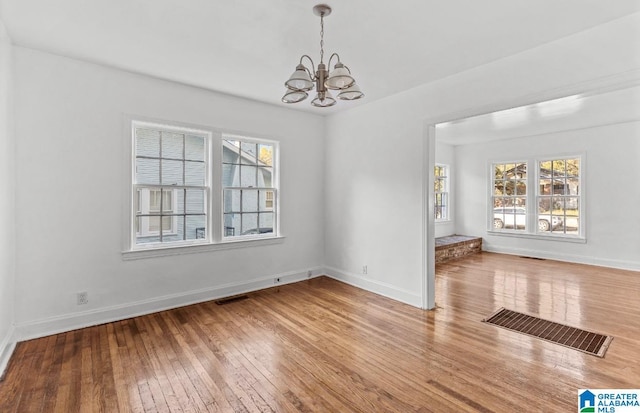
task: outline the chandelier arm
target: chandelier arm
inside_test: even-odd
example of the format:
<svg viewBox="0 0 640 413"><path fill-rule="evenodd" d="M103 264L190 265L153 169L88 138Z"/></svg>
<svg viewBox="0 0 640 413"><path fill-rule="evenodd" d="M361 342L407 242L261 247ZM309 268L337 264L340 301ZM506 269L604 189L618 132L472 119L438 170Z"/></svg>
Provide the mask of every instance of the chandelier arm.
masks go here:
<svg viewBox="0 0 640 413"><path fill-rule="evenodd" d="M338 53L333 53L330 57L327 66L327 68L331 69L331 62L334 56L336 56L339 63L341 61L340 56L339 57Z"/></svg>
<svg viewBox="0 0 640 413"><path fill-rule="evenodd" d="M302 64L303 60L305 57L311 62L311 66L312 70L310 71L307 67L303 65L305 69L308 73L313 81L316 81L316 77L314 72L312 71L315 70L315 65L311 57L305 54L306 55L302 55L300 59L300 64Z"/></svg>

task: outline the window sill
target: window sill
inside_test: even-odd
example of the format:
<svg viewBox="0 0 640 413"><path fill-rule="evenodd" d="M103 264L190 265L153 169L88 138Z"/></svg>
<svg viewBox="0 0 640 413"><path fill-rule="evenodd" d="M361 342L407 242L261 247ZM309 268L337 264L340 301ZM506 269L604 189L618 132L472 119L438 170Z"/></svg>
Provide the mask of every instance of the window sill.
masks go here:
<svg viewBox="0 0 640 413"><path fill-rule="evenodd" d="M495 231L489 230L488 233L490 235L530 239L534 239L550 241L554 241L576 243L581 243L585 244L587 242L586 238L578 236L564 235L555 235L551 234L547 235L541 234L524 233L506 230L507 231Z"/></svg>
<svg viewBox="0 0 640 413"><path fill-rule="evenodd" d="M451 219L441 219L439 220L434 220L434 222L436 225L439 224L448 224L453 222L453 220Z"/></svg>
<svg viewBox="0 0 640 413"><path fill-rule="evenodd" d="M281 244L284 242L285 237L280 236L276 237L226 240L216 243L161 247L124 251L122 253L122 259L126 261L133 260L178 255L208 252L258 246Z"/></svg>

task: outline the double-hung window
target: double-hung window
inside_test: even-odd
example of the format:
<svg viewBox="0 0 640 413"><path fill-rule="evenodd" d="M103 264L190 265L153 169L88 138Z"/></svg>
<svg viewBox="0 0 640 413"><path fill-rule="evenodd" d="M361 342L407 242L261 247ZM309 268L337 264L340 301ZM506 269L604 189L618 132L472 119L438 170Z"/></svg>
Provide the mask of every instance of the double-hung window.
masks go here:
<svg viewBox="0 0 640 413"><path fill-rule="evenodd" d="M499 230L505 228L523 232L527 230L527 162L515 162L513 163L495 163L492 165L493 175L493 180L491 200L493 213L492 222L493 228Z"/></svg>
<svg viewBox="0 0 640 413"><path fill-rule="evenodd" d="M511 233L551 236L555 235L567 238L582 238L584 233L584 224L581 220L581 212L584 205L583 193L581 189L582 163L582 156L572 156L568 157L552 157L516 162L500 162L491 164L492 180L490 202L491 211L489 224L492 231ZM535 173L527 173L530 164ZM527 188L537 188L530 192Z"/></svg>
<svg viewBox="0 0 640 413"><path fill-rule="evenodd" d="M232 136L223 136L222 180L223 194L223 209L224 237L228 238L240 236L270 234L274 232L276 216L275 211L276 190L274 176L274 143L254 140L242 137Z"/></svg>
<svg viewBox="0 0 640 413"><path fill-rule="evenodd" d="M207 132L144 123L134 122L133 127L135 159L132 185L134 196L133 219L135 228L132 246L152 245L181 244L189 243L202 238L202 232L207 233L208 221L208 203L210 192L207 175L209 158L207 149L210 137Z"/></svg>
<svg viewBox="0 0 640 413"><path fill-rule="evenodd" d="M131 229L130 250L139 250L199 244L212 244L249 239L277 237L278 180L276 168L277 142L256 139L176 126L137 121L132 121L133 143Z"/></svg>
<svg viewBox="0 0 640 413"><path fill-rule="evenodd" d="M537 195L538 217L538 227L541 232L550 231L554 233L573 235L580 235L580 226L581 193L580 186L581 170L579 157L570 157L568 158L555 158L538 161L538 191Z"/></svg>
<svg viewBox="0 0 640 413"><path fill-rule="evenodd" d="M449 219L449 167L446 165L436 164L434 170L435 179L434 184L434 196L435 200L434 211L436 221L445 221Z"/></svg>

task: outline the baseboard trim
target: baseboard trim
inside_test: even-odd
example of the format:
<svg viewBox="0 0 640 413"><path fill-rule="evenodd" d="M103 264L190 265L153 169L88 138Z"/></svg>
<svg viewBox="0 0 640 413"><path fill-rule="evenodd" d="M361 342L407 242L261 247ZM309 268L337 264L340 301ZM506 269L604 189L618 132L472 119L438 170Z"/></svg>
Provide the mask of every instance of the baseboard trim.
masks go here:
<svg viewBox="0 0 640 413"><path fill-rule="evenodd" d="M0 381L2 381L6 372L6 368L7 368L16 346L17 341L15 336L16 334L15 327L11 326L5 337L4 337L0 343Z"/></svg>
<svg viewBox="0 0 640 413"><path fill-rule="evenodd" d="M158 297L120 305L105 307L79 313L68 314L22 323L16 323L17 341L22 341L70 331L78 329L126 319L198 303L251 292L276 286L288 284L319 276L322 272L322 267L315 267L301 271L295 271L267 276L239 283L230 283L218 286ZM277 277L281 281L277 283L274 281ZM312 271L312 275L308 276L308 271Z"/></svg>
<svg viewBox="0 0 640 413"><path fill-rule="evenodd" d="M585 256L568 254L519 248L487 246L483 246L483 251L505 254L512 255L526 256L531 257L549 259L566 262L598 266L634 271L640 271L640 262L620 260L605 259L589 256Z"/></svg>
<svg viewBox="0 0 640 413"><path fill-rule="evenodd" d="M422 304L422 297L406 290L400 289L389 284L376 281L354 274L331 267L324 267L325 274L329 277L364 290L390 298L410 305L416 307L421 308Z"/></svg>

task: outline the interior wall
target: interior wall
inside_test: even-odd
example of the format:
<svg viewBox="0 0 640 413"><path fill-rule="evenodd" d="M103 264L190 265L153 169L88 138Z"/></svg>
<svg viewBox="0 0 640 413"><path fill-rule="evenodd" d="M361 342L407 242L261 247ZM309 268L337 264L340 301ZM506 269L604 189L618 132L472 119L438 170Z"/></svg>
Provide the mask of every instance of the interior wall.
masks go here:
<svg viewBox="0 0 640 413"><path fill-rule="evenodd" d="M435 160L436 164L444 164L449 166L448 176L449 180L449 220L435 222L435 237L441 237L456 234L456 218L455 220L456 209L455 205L456 201L456 196L455 192L456 186L455 182L456 174L456 170L455 147L451 145L441 142L436 139L435 154Z"/></svg>
<svg viewBox="0 0 640 413"><path fill-rule="evenodd" d="M274 285L273 277L306 278L309 268L318 272L323 263L323 210L322 187L324 120L319 116L251 101L24 48L15 47L16 80L15 115L17 143L17 234L16 323L24 338L141 313ZM280 199L282 242L215 251L123 261L126 213L129 130L126 120L128 116L179 122L275 139L280 142L281 191ZM76 293L88 291L89 305L76 305Z"/></svg>
<svg viewBox="0 0 640 413"><path fill-rule="evenodd" d="M640 15L636 14L597 27L429 84L331 116L327 121L325 184L326 195L325 226L325 262L329 273L342 280L415 305L420 305L419 297L426 271L423 258L427 247L423 229L425 225L433 225L423 207L421 194L426 185L430 185L421 166L425 163L425 122L436 123L456 119L455 114L472 115L532 103L532 99L559 97L568 89L584 89L622 74L635 73L640 67ZM457 175L456 193L460 194L460 181L467 179L482 179ZM368 273L364 275L361 267L368 263ZM457 166L463 161L458 157Z"/></svg>
<svg viewBox="0 0 640 413"><path fill-rule="evenodd" d="M640 270L640 211L640 191L635 190L640 180L640 172L635 166L640 158L640 122L636 121L557 133L469 145L456 146L460 183L458 187L458 197L460 204L458 225L461 230L472 235L482 236L484 250L639 270ZM488 232L489 178L490 162L529 159L563 154L584 154L582 189L586 197L583 219L586 231L586 243L563 242L551 239L535 239L496 235Z"/></svg>
<svg viewBox="0 0 640 413"><path fill-rule="evenodd" d="M3 231L0 231L0 378L14 344L13 335L14 311L15 296L14 291L15 257L14 239L15 233L14 221L16 217L14 199L14 155L15 143L13 131L13 108L12 104L13 88L13 54L11 41L6 31L2 20L0 20L0 227Z"/></svg>

